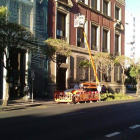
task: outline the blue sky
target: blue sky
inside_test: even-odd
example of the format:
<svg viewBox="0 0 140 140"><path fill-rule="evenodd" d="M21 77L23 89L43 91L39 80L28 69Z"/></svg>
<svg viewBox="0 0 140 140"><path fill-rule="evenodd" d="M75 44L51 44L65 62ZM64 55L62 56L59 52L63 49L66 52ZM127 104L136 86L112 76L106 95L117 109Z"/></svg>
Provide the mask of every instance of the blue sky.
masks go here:
<svg viewBox="0 0 140 140"><path fill-rule="evenodd" d="M127 13L132 13L134 16L138 14L139 12L140 14L140 0L125 0L126 6L126 13L129 12Z"/></svg>

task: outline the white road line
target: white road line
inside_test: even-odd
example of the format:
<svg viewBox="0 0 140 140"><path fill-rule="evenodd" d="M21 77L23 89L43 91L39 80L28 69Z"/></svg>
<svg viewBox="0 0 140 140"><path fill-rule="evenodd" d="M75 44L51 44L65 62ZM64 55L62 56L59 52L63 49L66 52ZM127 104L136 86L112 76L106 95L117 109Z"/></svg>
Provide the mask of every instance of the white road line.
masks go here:
<svg viewBox="0 0 140 140"><path fill-rule="evenodd" d="M120 134L122 132L116 132L112 133L104 136L106 137L110 137Z"/></svg>
<svg viewBox="0 0 140 140"><path fill-rule="evenodd" d="M135 125L128 128L133 129L140 127L140 125Z"/></svg>
<svg viewBox="0 0 140 140"><path fill-rule="evenodd" d="M77 112L79 113L74 113L61 115L62 116L67 116L74 115L83 114L85 112Z"/></svg>

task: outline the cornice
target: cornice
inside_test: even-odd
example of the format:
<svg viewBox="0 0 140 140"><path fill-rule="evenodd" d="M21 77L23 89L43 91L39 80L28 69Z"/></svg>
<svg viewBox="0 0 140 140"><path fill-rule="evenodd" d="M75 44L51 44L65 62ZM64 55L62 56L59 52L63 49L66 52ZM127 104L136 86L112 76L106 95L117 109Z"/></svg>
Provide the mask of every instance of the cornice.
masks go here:
<svg viewBox="0 0 140 140"><path fill-rule="evenodd" d="M126 4L124 0L114 0L124 6L126 6Z"/></svg>
<svg viewBox="0 0 140 140"><path fill-rule="evenodd" d="M85 54L89 55L87 48L77 47L79 46L70 45L70 47L72 51L73 52L77 52L81 54ZM91 50L91 54L94 55L98 53L98 51Z"/></svg>
<svg viewBox="0 0 140 140"><path fill-rule="evenodd" d="M84 7L89 8L89 5L86 4L82 2L78 1L77 3L84 6Z"/></svg>
<svg viewBox="0 0 140 140"><path fill-rule="evenodd" d="M67 7L72 8L74 6L69 4L68 4L64 2L58 0L57 2Z"/></svg>

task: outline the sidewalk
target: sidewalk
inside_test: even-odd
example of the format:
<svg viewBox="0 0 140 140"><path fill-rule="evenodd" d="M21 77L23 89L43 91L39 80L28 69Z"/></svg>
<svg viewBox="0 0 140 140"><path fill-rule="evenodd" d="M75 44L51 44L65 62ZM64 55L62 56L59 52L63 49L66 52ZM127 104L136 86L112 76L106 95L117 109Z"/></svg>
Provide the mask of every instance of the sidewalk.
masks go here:
<svg viewBox="0 0 140 140"><path fill-rule="evenodd" d="M33 104L31 99L27 101L23 100L24 99L10 100L8 102L8 106L4 107L2 107L2 101L0 98L0 112L3 111L14 110L23 109L28 107L39 106L43 105L56 104L56 101L55 103L54 99L45 98L41 99L37 98L39 99L34 99ZM140 95L136 95L136 92L127 90L126 93L126 94L136 98L140 98Z"/></svg>
<svg viewBox="0 0 140 140"><path fill-rule="evenodd" d="M33 100L33 104L31 99L27 100L29 101L22 100L24 99L13 100L9 100L8 102L8 106L2 107L2 106L1 103L2 105L2 100L0 100L0 112L3 111L14 110L19 109L23 109L29 107L37 106L44 105L52 104L56 104L54 101L54 99L50 99L46 98L47 99L37 99Z"/></svg>

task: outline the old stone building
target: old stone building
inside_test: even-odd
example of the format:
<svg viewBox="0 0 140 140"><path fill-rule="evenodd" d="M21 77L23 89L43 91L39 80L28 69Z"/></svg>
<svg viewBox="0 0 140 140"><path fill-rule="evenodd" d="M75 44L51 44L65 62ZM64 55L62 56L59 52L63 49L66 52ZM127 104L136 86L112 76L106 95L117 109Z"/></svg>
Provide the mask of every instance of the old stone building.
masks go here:
<svg viewBox="0 0 140 140"><path fill-rule="evenodd" d="M49 83L54 89L56 82L60 82L58 89L62 89L61 83L66 86L63 89L68 87L68 85L74 83L82 81L94 81L94 75L92 69L90 69L88 77L84 75L84 71L83 68L79 68L78 64L81 60L88 59L89 61L89 55L85 43L85 39L81 29L77 28L74 28L74 15L80 13L81 15L85 15L86 21L84 27L85 32L88 40L89 46L90 46L92 55L96 54L99 52L106 52L110 53L114 55L124 55L124 45L125 39L124 41L125 35L124 31L125 21L125 0L53 0L49 1L48 12L49 12L48 19L48 29L49 27L48 33L49 37L64 39L70 44L72 51L72 55L66 59L66 63L61 65L59 70L56 69L56 63L50 63L51 68L49 71L50 79ZM116 68L111 72L111 76L107 79L111 83L110 86L113 90L121 89L121 85L117 84L121 82L121 70L118 68ZM98 75L101 83L105 82L101 75L98 71Z"/></svg>

